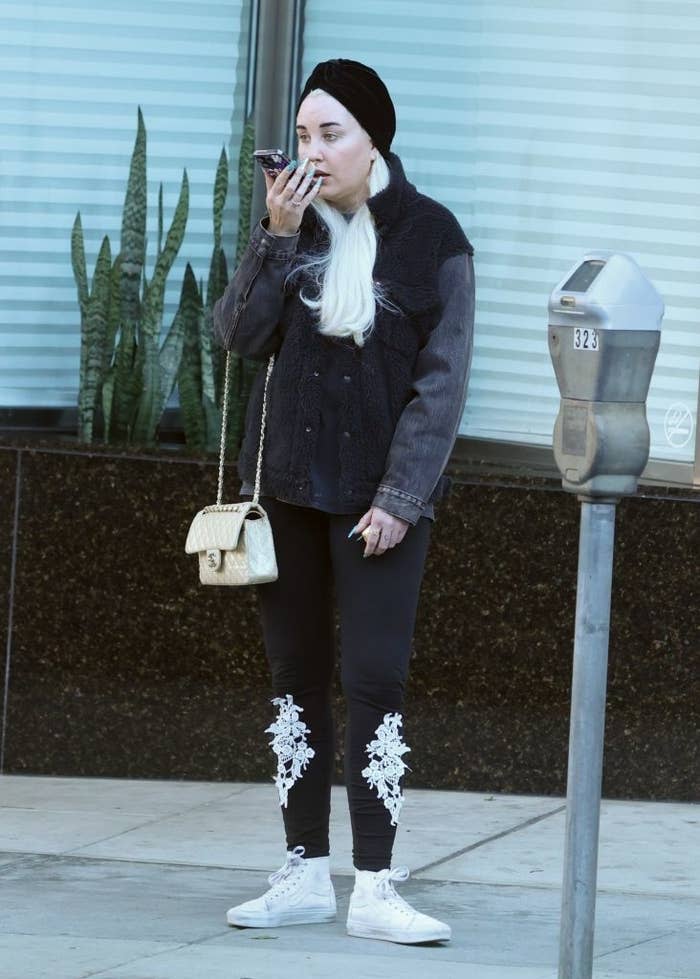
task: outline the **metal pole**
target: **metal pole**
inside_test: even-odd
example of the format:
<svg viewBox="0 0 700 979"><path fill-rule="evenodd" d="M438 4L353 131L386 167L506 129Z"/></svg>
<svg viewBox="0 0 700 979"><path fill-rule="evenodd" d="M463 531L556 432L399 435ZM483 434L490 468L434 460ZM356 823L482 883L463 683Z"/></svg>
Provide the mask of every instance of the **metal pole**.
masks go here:
<svg viewBox="0 0 700 979"><path fill-rule="evenodd" d="M560 942L559 979L591 979L596 888L607 674L607 667L615 521L615 503L594 503L583 501L581 507L576 615L567 788L567 806Z"/></svg>
<svg viewBox="0 0 700 979"><path fill-rule="evenodd" d="M288 148L288 140L295 127L294 111L298 94L300 57L303 23L303 5L301 0L259 0L256 54L254 115L256 148ZM266 187L262 174L256 166L250 219L254 225L265 212Z"/></svg>

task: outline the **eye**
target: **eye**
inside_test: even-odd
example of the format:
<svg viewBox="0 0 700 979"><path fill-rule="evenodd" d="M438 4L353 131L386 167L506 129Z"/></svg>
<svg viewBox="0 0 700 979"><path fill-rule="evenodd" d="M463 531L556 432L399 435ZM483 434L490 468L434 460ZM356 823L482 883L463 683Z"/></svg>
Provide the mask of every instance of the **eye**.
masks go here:
<svg viewBox="0 0 700 979"><path fill-rule="evenodd" d="M328 140L335 141L338 137L338 135L334 133L326 133L324 137Z"/></svg>
<svg viewBox="0 0 700 979"><path fill-rule="evenodd" d="M303 134L299 134L298 137L298 141L301 142L305 142L308 138L307 136Z"/></svg>

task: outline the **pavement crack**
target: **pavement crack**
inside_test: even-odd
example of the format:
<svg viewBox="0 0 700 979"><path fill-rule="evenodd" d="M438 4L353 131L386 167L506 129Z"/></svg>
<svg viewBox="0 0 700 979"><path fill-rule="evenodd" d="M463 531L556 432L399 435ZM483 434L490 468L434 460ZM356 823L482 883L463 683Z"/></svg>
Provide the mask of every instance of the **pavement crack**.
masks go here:
<svg viewBox="0 0 700 979"><path fill-rule="evenodd" d="M116 969L120 969L138 962L154 958L166 954L179 951L183 948L188 947L191 943L185 943L177 945L170 945L166 948L160 949L151 953L142 953L134 957L119 963L111 965L105 968L101 968L96 971L82 973L82 979L90 979L93 977L108 974L112 972Z"/></svg>
<svg viewBox="0 0 700 979"><path fill-rule="evenodd" d="M566 810L566 803L554 809L531 818L498 833L493 834L453 852L439 859L411 871L413 876L433 869L469 852L477 849L491 842L505 837L537 823Z"/></svg>
<svg viewBox="0 0 700 979"><path fill-rule="evenodd" d="M143 822L132 825L120 831L103 838L96 839L82 845L61 852L62 856L79 855L82 850L116 839L160 822L165 822L171 819L190 814L215 802L225 802L242 794L247 790L236 791L215 800L208 800L177 811L158 815Z"/></svg>
<svg viewBox="0 0 700 979"><path fill-rule="evenodd" d="M594 955L594 959L598 960L610 955L653 942L659 939L672 936L686 929L682 928L660 933L619 947L608 950L610 951L599 953Z"/></svg>

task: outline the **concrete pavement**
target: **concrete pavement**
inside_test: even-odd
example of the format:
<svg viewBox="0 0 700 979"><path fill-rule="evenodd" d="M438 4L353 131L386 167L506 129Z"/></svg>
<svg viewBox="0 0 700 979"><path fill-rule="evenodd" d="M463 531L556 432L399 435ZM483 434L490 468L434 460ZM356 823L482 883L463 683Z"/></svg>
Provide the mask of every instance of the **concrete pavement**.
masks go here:
<svg viewBox="0 0 700 979"><path fill-rule="evenodd" d="M334 786L331 865L340 910L336 923L275 929L232 929L225 924L225 909L264 891L267 875L285 861L281 819L275 785L0 775L0 979L266 979L423 978L430 971L445 979L556 979L565 799L406 789L393 865L408 864L413 874L398 890L416 907L451 923L454 938L446 945L405 946L352 938L345 934L344 921L353 876L345 790ZM700 805L604 801L602 807L594 979L700 979Z"/></svg>

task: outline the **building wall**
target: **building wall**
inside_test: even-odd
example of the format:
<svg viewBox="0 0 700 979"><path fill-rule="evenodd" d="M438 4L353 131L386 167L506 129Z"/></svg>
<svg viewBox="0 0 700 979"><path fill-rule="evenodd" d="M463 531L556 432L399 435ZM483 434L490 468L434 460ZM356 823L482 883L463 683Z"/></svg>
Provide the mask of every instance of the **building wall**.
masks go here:
<svg viewBox="0 0 700 979"><path fill-rule="evenodd" d="M693 462L700 367L699 293L700 201L697 191L700 6L681 1L601 0L471 1L357 0L350 6L331 0L305 0L302 73L326 57L353 57L375 66L387 82L398 109L396 147L418 187L441 200L455 212L476 248L477 312L474 370L460 434L526 444L549 445L558 398L546 344L546 303L550 291L573 263L589 249L627 250L638 260L665 298L667 308L660 351L649 397L653 459ZM211 245L211 192L218 153L226 145L231 162L231 187L225 224L227 251L232 259L236 230L237 156L245 108L250 1L212 0L206 3L75 0L68 9L5 2L0 19L3 36L1 130L4 162L0 176L0 343L0 408L74 406L77 400L80 339L77 297L70 264L70 228L81 210L90 270L105 232L118 250L121 211L139 104L148 129L150 272L155 250L158 185L163 182L166 228L176 200L183 168L187 167L192 193L189 228L166 293L165 329L173 317L186 260L206 279Z"/></svg>
<svg viewBox="0 0 700 979"><path fill-rule="evenodd" d="M147 135L148 214L146 276L152 277L158 243L158 193L162 184L164 237L171 223L185 168L190 188L189 216L184 240L167 282L163 327L167 333L177 308L186 264L190 262L198 281L207 279L213 244L213 181L222 148L229 155L230 183L224 225L230 263L238 224L238 155L245 114L250 0L214 0L193 4L187 0L74 0L69 4L29 4L19 1L2 3L0 30L2 36L0 126L2 161L0 176L0 408L58 408L77 405L80 361L80 312L71 263L71 231L77 212L81 214L89 282L104 235L109 235L113 260L120 249L122 213L137 125L137 110L141 108Z"/></svg>
<svg viewBox="0 0 700 979"><path fill-rule="evenodd" d="M71 449L54 444L0 445L0 581L11 602L0 607L0 676L5 676L2 770L11 773L268 781L276 765L264 730L275 716L254 589L200 586L196 558L183 552L192 516L215 494L216 461ZM564 795L567 752L578 533L577 502L551 481L492 477L456 484L438 512L422 586L404 716L404 737L411 750L407 786ZM646 492L619 505L613 596L603 793L608 797L700 800L700 626L697 613L698 498ZM336 681L337 745L343 744L343 701Z"/></svg>
<svg viewBox="0 0 700 979"><path fill-rule="evenodd" d="M461 434L522 443L549 444L559 399L547 348L547 299L569 268L590 249L629 251L665 297L666 307L661 346L649 395L652 458L690 462L693 458L700 362L698 257L700 253L700 196L698 192L700 5L683 2L640 2L636 0L538 0L526 3L513 0L438 0L430 4L392 0L357 0L350 6L330 0L305 0L304 74L324 58L347 57L372 65L385 80L397 106L396 148L417 187L452 208L475 247L477 302L474 363Z"/></svg>

